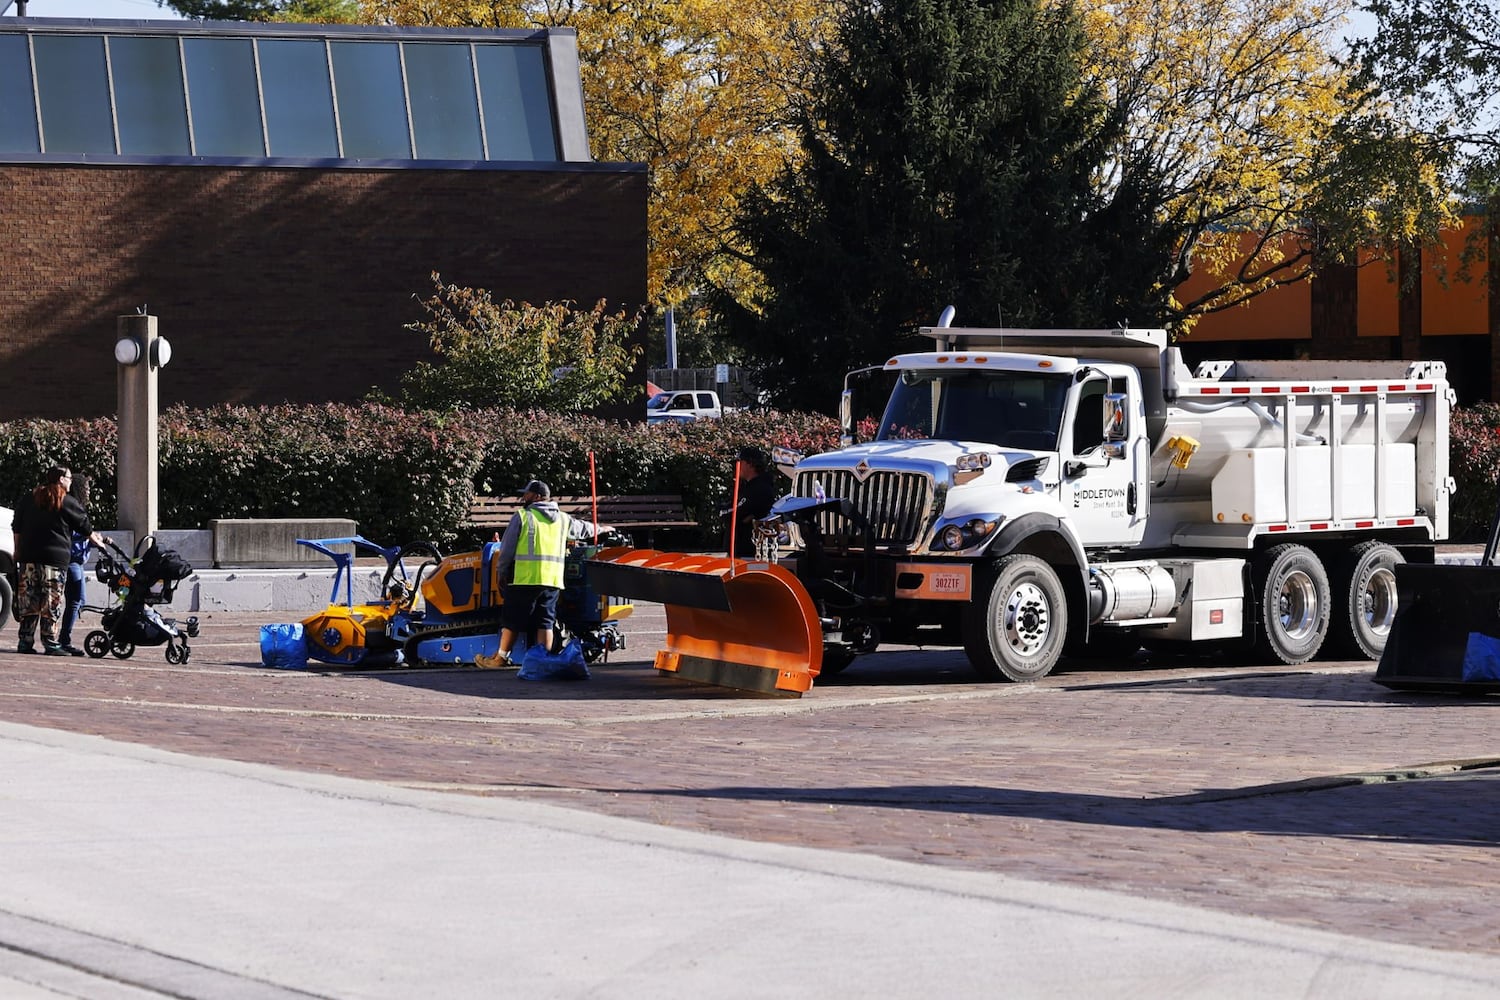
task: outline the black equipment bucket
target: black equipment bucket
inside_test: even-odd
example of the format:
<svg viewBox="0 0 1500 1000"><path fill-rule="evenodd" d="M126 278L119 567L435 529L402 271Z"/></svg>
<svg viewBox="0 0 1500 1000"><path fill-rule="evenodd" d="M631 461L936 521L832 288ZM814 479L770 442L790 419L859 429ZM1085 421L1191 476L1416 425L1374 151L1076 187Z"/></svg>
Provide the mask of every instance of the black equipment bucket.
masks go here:
<svg viewBox="0 0 1500 1000"><path fill-rule="evenodd" d="M1500 691L1500 567L1488 564L1489 552L1483 565L1400 564L1395 567L1398 611L1373 680L1395 690L1477 694Z"/></svg>

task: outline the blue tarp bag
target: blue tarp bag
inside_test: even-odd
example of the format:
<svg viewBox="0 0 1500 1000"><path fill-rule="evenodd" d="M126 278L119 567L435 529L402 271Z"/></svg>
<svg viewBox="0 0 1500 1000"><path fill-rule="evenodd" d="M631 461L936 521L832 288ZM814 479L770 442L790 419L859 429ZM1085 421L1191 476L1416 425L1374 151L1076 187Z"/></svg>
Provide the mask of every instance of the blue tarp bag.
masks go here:
<svg viewBox="0 0 1500 1000"><path fill-rule="evenodd" d="M576 637L568 641L563 648L556 653L548 653L542 647L533 644L526 651L517 675L521 680L587 680L590 676L581 644Z"/></svg>
<svg viewBox="0 0 1500 1000"><path fill-rule="evenodd" d="M262 625L260 631L260 646L263 666L284 669L307 669L308 651L302 623Z"/></svg>
<svg viewBox="0 0 1500 1000"><path fill-rule="evenodd" d="M1464 656L1462 681L1493 681L1500 682L1500 639L1480 632L1469 632Z"/></svg>

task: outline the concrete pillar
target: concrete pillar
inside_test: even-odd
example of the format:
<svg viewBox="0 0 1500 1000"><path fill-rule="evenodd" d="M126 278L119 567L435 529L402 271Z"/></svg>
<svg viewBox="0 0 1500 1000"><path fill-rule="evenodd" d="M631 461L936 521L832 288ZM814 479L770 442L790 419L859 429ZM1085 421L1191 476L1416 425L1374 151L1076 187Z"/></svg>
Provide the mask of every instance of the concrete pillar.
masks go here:
<svg viewBox="0 0 1500 1000"><path fill-rule="evenodd" d="M116 342L118 409L118 453L117 460L119 527L133 532L136 539L155 533L158 526L158 404L157 375L159 359L169 351L158 344L157 317L148 315L118 316ZM128 347L126 341L134 341L135 349Z"/></svg>

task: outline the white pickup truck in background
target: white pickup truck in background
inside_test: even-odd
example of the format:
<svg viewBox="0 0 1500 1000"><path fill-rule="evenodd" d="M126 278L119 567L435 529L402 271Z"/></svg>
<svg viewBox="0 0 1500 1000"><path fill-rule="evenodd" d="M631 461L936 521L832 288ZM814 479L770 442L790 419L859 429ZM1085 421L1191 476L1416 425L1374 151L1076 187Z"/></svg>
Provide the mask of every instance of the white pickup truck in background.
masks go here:
<svg viewBox="0 0 1500 1000"><path fill-rule="evenodd" d="M646 406L646 418L649 425L670 421L689 421L720 418L725 413L716 391L708 390L668 390L656 394L648 399Z"/></svg>

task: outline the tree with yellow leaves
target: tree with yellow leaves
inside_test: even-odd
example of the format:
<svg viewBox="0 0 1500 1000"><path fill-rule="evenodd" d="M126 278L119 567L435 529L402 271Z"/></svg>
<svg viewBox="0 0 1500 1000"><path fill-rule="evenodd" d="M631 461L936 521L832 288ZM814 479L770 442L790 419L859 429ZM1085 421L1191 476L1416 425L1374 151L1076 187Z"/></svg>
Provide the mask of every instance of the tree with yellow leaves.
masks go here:
<svg viewBox="0 0 1500 1000"><path fill-rule="evenodd" d="M1172 303L1179 326L1196 314L1232 306L1274 286L1305 280L1320 260L1351 256L1358 248L1397 243L1436 230L1453 217L1439 168L1394 117L1368 118L1368 100L1337 57L1352 0L1084 0L1098 78L1108 83L1118 110L1128 118L1131 153L1147 150L1167 183L1168 195L1158 210L1178 232L1174 288L1194 269L1206 269L1220 281L1191 301ZM1106 168L1101 183L1115 183Z"/></svg>

